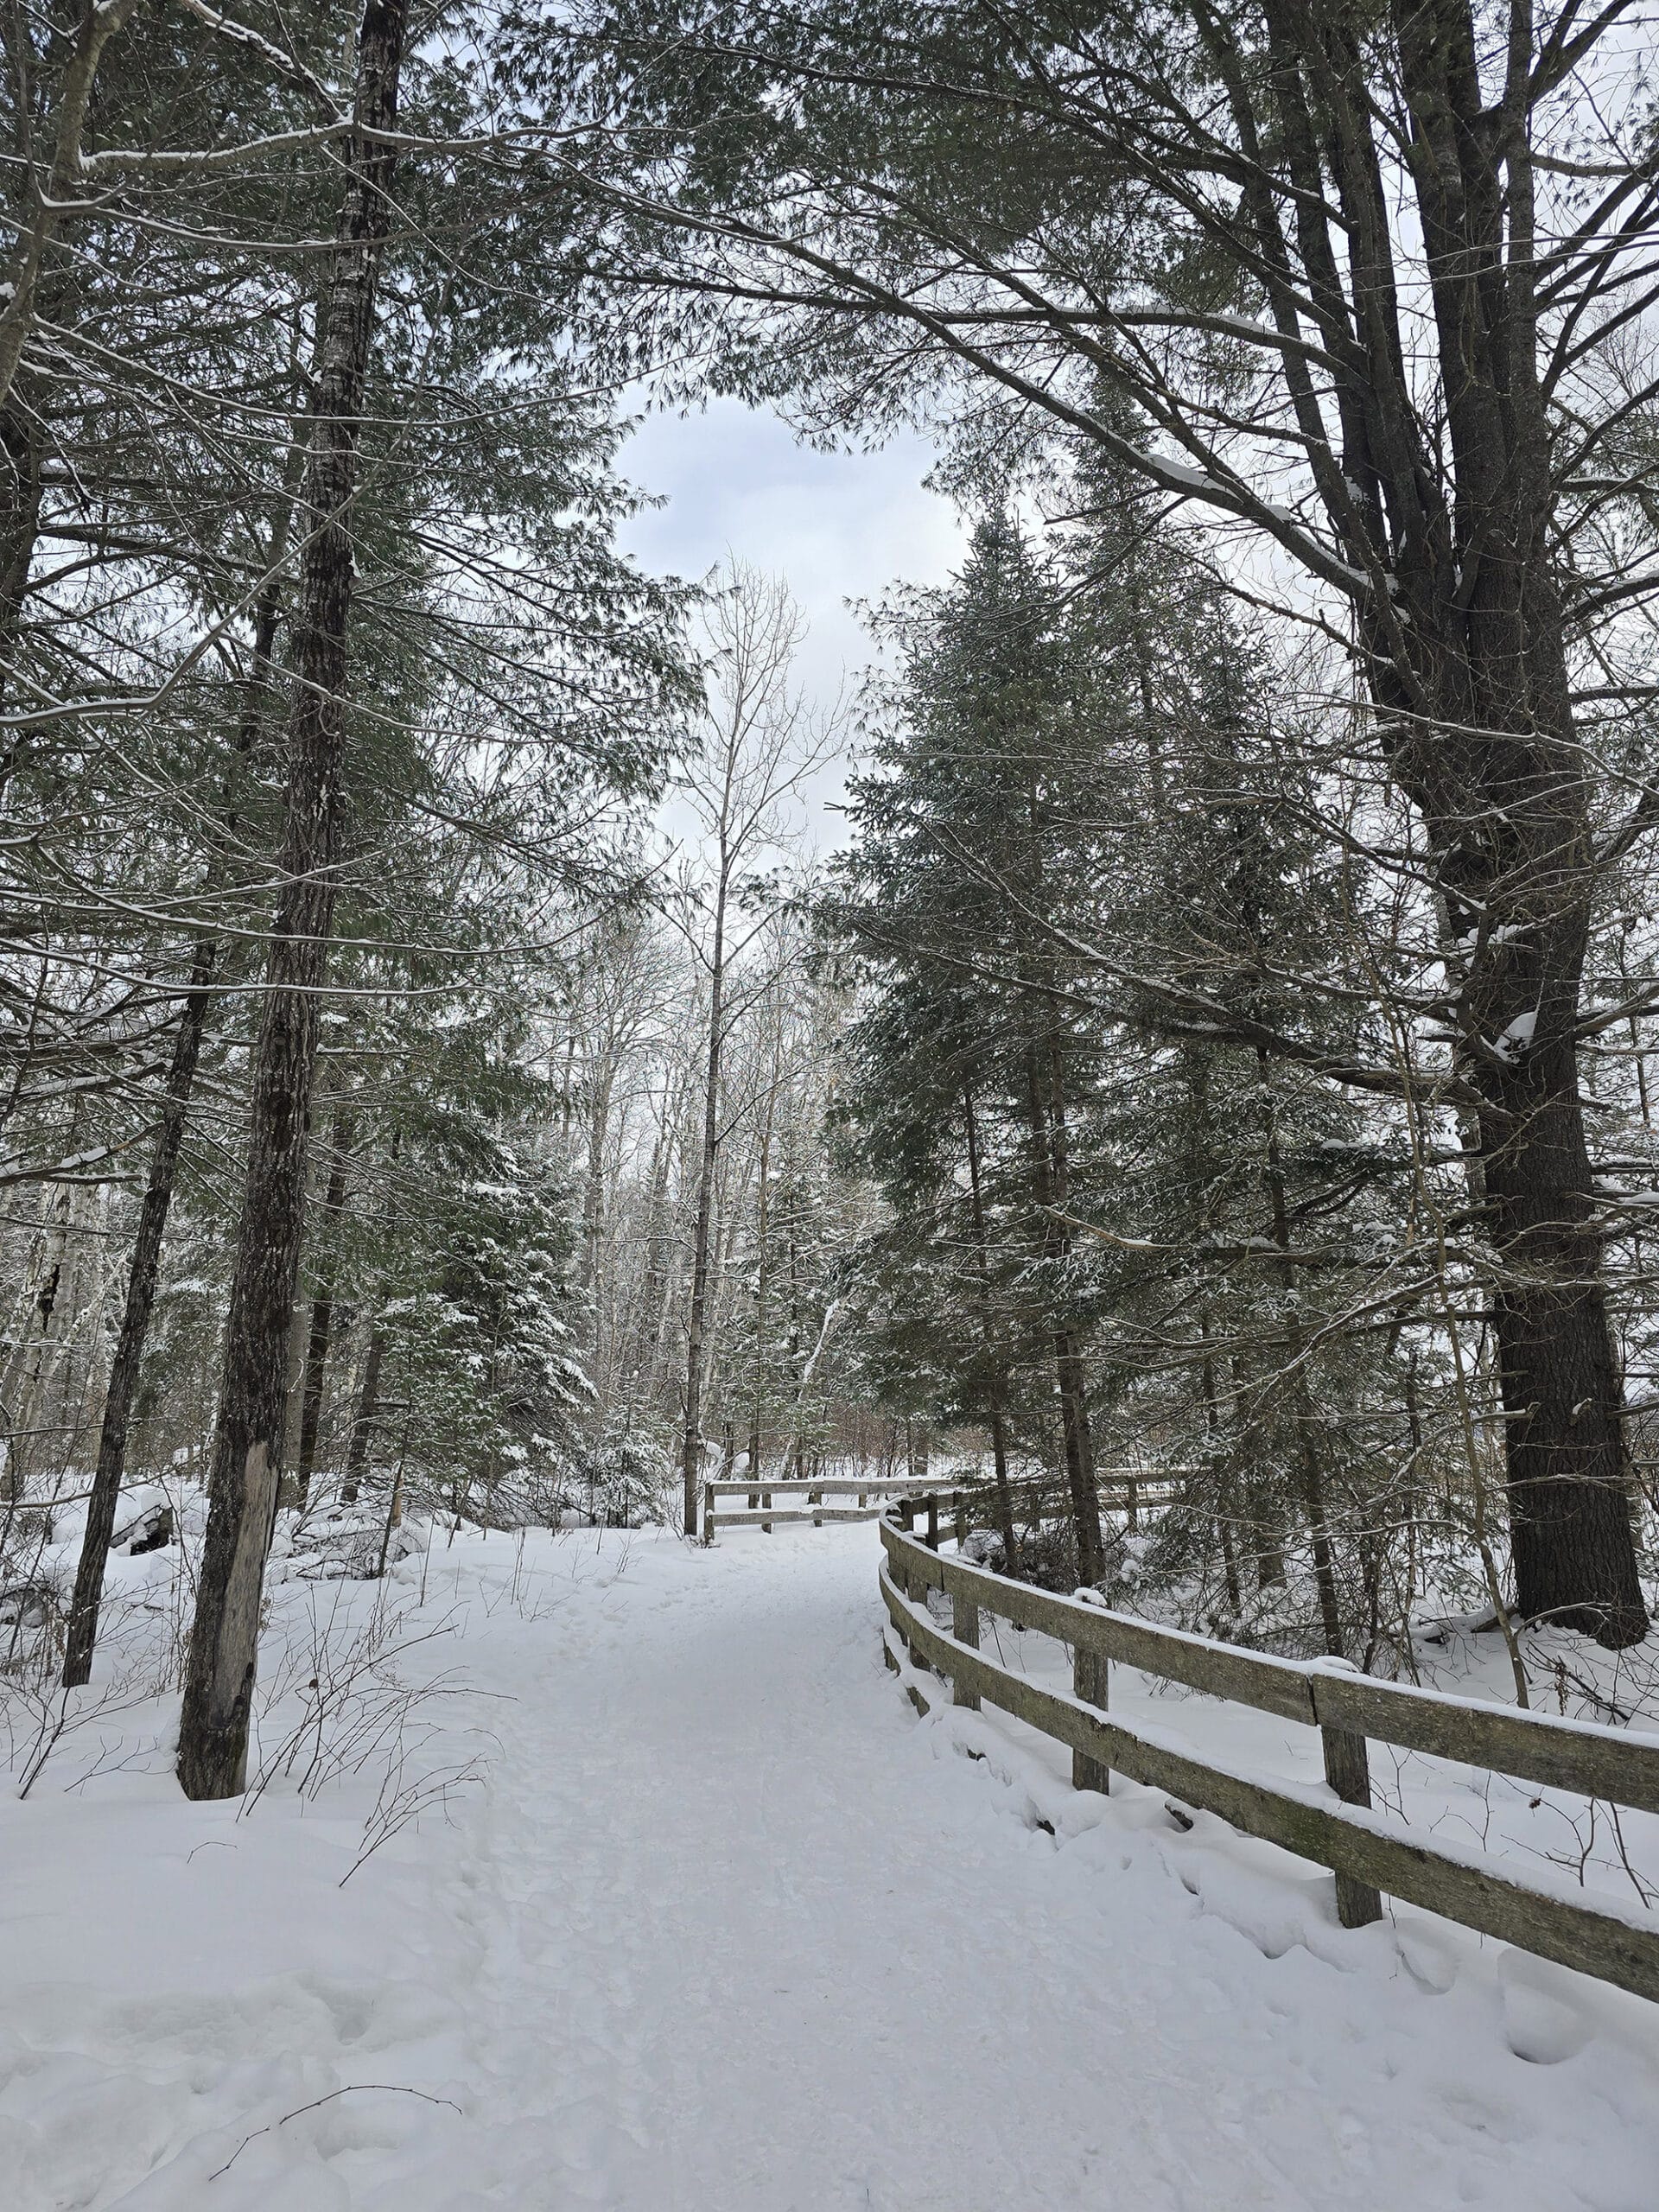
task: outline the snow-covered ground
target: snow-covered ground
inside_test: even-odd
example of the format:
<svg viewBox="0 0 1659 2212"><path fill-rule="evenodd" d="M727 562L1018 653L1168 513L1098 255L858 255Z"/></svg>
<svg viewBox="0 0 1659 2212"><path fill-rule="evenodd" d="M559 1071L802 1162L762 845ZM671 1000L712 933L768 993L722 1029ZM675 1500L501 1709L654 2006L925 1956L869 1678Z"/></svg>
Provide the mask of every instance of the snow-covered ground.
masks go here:
<svg viewBox="0 0 1659 2212"><path fill-rule="evenodd" d="M268 1783L251 1807L188 1805L171 1782L166 1735L175 1701L121 1674L120 1639L24 1802L0 1800L0 2202L22 2212L123 2206L135 2212L450 2212L470 2207L671 2212L1000 2212L1502 2207L1504 2212L1647 2212L1659 2196L1659 2010L1413 1913L1352 1934L1335 1926L1329 1877L1203 1819L1184 1834L1156 1794L1120 1783L1110 1803L1065 1788L1060 1753L1002 1718L938 1708L919 1722L881 1663L874 1529L734 1532L709 1554L664 1535L468 1536L404 1560L385 1584L279 1582L273 1593L259 1758ZM123 1564L129 1616L172 1634L167 1551ZM1213 1731L1222 1708L1162 1700L1160 1719Z"/></svg>

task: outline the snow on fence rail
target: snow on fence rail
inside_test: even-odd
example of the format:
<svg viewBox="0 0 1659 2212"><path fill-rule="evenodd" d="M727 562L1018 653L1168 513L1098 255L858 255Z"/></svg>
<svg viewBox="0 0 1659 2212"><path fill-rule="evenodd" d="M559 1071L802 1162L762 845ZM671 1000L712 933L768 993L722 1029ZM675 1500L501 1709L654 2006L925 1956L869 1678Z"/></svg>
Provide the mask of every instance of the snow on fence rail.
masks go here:
<svg viewBox="0 0 1659 2212"><path fill-rule="evenodd" d="M909 1532L921 1501L911 1499L882 1519L880 1589L894 1627L917 1667L950 1678L956 1703L976 1707L986 1700L1072 1750L1074 1787L1106 1790L1112 1769L1334 1871L1341 1923L1355 1927L1382 1916L1381 1891L1659 2002L1659 1920L1638 1906L1596 1898L1565 1878L1522 1880L1479 1852L1411 1838L1370 1810L1367 1737L1645 1811L1659 1813L1659 1743L1600 1725L1543 1715L1363 1676L1335 1662L1288 1662L1054 1595L938 1552L936 1516L930 1542ZM1160 1729L1130 1728L1107 1717L1110 1661L1319 1729L1333 1807L1316 1788L1257 1778L1201 1759ZM1052 1690L983 1657L978 1648L982 1611L1058 1638L1073 1649L1074 1695ZM932 1621L925 1599L931 1587L951 1599L951 1632Z"/></svg>
<svg viewBox="0 0 1659 2212"><path fill-rule="evenodd" d="M964 1484L960 1475L873 1477L767 1478L755 1483L741 1478L706 1480L703 1484L702 1541L715 1542L716 1528L759 1525L768 1534L775 1522L861 1522L880 1518L888 1501L903 1496L926 1503L931 1529L936 1535L938 1508L943 1501L962 1532L969 1502L989 1496L982 1485ZM1131 1471L1107 1471L1100 1478L1101 1502L1110 1510L1135 1501L1145 1505L1168 1503L1174 1494L1174 1485L1154 1477L1150 1481ZM800 1507L773 1509L773 1493L804 1498ZM742 1496L749 1501L746 1509L721 1510L721 1499ZM853 1497L852 1505L824 1504L825 1497Z"/></svg>
<svg viewBox="0 0 1659 2212"><path fill-rule="evenodd" d="M862 1522L880 1517L887 1501L902 1493L917 1497L958 1490L962 1486L959 1476L916 1477L907 1475L884 1479L879 1477L764 1478L753 1483L742 1478L709 1480L703 1484L702 1542L713 1543L717 1526L759 1525L768 1534L775 1522ZM747 1510L720 1510L720 1498L745 1495L750 1502ZM773 1509L773 1493L804 1498L802 1507ZM849 1506L824 1505L825 1495L853 1497L856 1502Z"/></svg>

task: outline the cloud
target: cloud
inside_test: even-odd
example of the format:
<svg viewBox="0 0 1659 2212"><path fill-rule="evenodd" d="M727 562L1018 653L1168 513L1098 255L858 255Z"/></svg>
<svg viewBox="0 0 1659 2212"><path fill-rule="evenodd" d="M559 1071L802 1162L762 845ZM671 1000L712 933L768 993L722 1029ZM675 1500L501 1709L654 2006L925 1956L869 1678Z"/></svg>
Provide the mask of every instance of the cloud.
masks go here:
<svg viewBox="0 0 1659 2212"><path fill-rule="evenodd" d="M649 416L628 442L620 465L631 481L666 502L636 517L624 531L624 544L649 570L699 579L729 554L785 581L810 626L799 662L800 679L816 702L828 706L875 657L873 643L846 601L877 599L893 581L942 582L961 558L964 540L954 507L921 483L935 456L926 442L906 434L874 453L820 453L800 444L775 415L718 398L698 415Z"/></svg>

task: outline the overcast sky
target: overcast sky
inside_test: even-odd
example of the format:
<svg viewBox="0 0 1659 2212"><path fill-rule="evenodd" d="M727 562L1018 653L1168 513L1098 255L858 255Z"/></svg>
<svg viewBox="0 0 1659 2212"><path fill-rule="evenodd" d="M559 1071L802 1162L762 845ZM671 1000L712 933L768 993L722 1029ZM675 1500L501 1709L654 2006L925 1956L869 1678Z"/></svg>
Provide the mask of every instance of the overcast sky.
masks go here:
<svg viewBox="0 0 1659 2212"><path fill-rule="evenodd" d="M698 580L731 552L754 567L784 578L811 626L798 664L801 680L814 699L827 706L845 682L848 694L874 653L870 640L845 602L879 597L890 582L941 582L959 562L963 543L951 503L922 486L933 454L924 442L906 435L874 454L823 454L802 446L774 416L720 399L700 414L648 417L623 452L622 471L639 488L664 500L626 525L622 543L651 571ZM833 802L839 779L827 778L820 786L819 803ZM818 825L821 842L836 839L833 818Z"/></svg>

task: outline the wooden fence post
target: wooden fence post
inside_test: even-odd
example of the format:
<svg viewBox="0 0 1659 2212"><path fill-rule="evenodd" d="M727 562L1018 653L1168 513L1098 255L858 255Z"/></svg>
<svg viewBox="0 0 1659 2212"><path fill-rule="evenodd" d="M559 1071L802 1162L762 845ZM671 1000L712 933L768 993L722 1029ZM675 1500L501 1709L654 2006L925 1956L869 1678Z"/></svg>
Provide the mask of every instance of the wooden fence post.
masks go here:
<svg viewBox="0 0 1659 2212"><path fill-rule="evenodd" d="M1351 1732L1322 1725L1319 1730L1326 1782L1342 1802L1368 1809L1371 1803L1366 1738ZM1383 1916L1381 1897L1375 1886L1338 1871L1335 1875L1338 1916L1341 1926L1351 1929L1370 1924Z"/></svg>
<svg viewBox="0 0 1659 2212"><path fill-rule="evenodd" d="M889 1670L896 1674L900 1671L900 1662L894 1655L891 1643L884 1631L882 1638L884 1657ZM894 1557L890 1556L887 1561L888 1571L894 1584L902 1592L905 1588L905 1578L900 1562ZM905 1638L896 1622L893 1625L902 1643Z"/></svg>
<svg viewBox="0 0 1659 2212"><path fill-rule="evenodd" d="M980 1617L977 1605L960 1593L952 1592L952 1635L957 1641L977 1650L980 1641ZM953 1682L953 1703L976 1710L981 1709L981 1697L958 1682Z"/></svg>
<svg viewBox="0 0 1659 2212"><path fill-rule="evenodd" d="M1074 1694L1078 1700L1104 1712L1109 1703L1109 1662L1102 1654L1078 1645L1074 1647L1073 1675ZM1074 1788L1109 1794L1109 1769L1091 1756L1074 1748L1071 1777Z"/></svg>
<svg viewBox="0 0 1659 2212"><path fill-rule="evenodd" d="M926 1674L933 1671L918 1639L912 1639L909 1643L910 1658L913 1669L919 1673ZM918 1587L906 1586L906 1595L911 1604L927 1611L928 1586L924 1581Z"/></svg>
<svg viewBox="0 0 1659 2212"><path fill-rule="evenodd" d="M926 1499L926 1541L930 1548L937 1552L939 1547L938 1499L937 1493L930 1492Z"/></svg>
<svg viewBox="0 0 1659 2212"><path fill-rule="evenodd" d="M772 1503L772 1491L768 1489L761 1492L760 1502L762 1510L769 1511ZM772 1522L769 1517L763 1520L761 1523L762 1533L769 1535L772 1533Z"/></svg>
<svg viewBox="0 0 1659 2212"><path fill-rule="evenodd" d="M705 1546L712 1546L714 1542L716 1516L715 1494L712 1482L706 1482L704 1487L704 1510L702 1540Z"/></svg>
<svg viewBox="0 0 1659 2212"><path fill-rule="evenodd" d="M916 1505L914 1499L909 1497L904 1497L899 1503L900 1525L906 1533L914 1534Z"/></svg>
<svg viewBox="0 0 1659 2212"><path fill-rule="evenodd" d="M901 1556L894 1564L895 1578L903 1594L911 1605L919 1605L923 1611L927 1611L927 1584L913 1581L906 1561ZM931 1673L932 1669L921 1648L918 1641L906 1635L905 1638L912 1668L922 1674Z"/></svg>
<svg viewBox="0 0 1659 2212"><path fill-rule="evenodd" d="M822 1490L809 1491L807 1495L807 1503L822 1508L823 1495ZM823 1515L821 1510L814 1512L812 1524L816 1528L821 1528L823 1524Z"/></svg>

